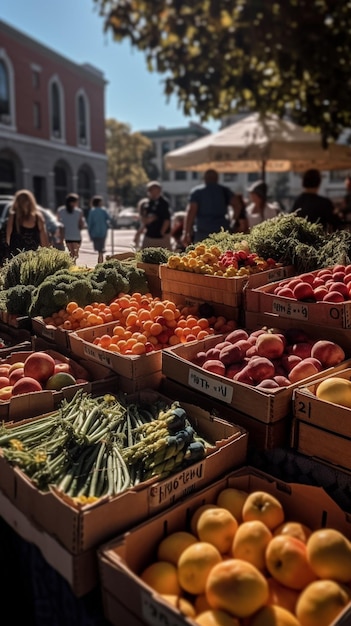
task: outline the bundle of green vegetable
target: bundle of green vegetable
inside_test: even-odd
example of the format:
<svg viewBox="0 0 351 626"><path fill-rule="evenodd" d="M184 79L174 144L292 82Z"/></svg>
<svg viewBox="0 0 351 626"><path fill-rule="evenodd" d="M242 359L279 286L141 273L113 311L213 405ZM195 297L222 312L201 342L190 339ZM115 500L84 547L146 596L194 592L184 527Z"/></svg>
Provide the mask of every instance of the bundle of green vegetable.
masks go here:
<svg viewBox="0 0 351 626"><path fill-rule="evenodd" d="M3 426L0 430L0 446L8 462L21 468L42 491L54 486L80 503L92 502L101 497L115 495L151 477L163 478L204 457L209 444L195 433L184 411L176 401L170 405L161 400L151 405L126 404L124 399L109 395L96 397L79 390L71 401L64 400L59 409L41 418L9 428Z"/></svg>
<svg viewBox="0 0 351 626"><path fill-rule="evenodd" d="M147 247L136 252L135 257L137 261L145 263L156 264L161 264L166 263L170 255L174 254L171 250L161 247Z"/></svg>
<svg viewBox="0 0 351 626"><path fill-rule="evenodd" d="M283 214L253 226L248 234L238 233L232 234L222 229L219 233L212 234L203 242L208 246L216 244L223 252L229 250L248 249L265 259L270 258L285 265L294 265L298 272L306 272L337 264L348 264L351 260L351 232L340 230L327 235L320 224L311 223L306 219L293 214Z"/></svg>

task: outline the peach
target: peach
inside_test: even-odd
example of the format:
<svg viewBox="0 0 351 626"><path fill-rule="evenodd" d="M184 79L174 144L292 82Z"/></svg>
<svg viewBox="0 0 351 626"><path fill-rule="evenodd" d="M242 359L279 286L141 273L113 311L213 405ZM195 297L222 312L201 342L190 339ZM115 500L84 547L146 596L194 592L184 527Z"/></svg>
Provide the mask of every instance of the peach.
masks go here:
<svg viewBox="0 0 351 626"><path fill-rule="evenodd" d="M4 386L5 387L9 386L10 382L9 381L9 377L2 375L0 377L0 388L1 390Z"/></svg>
<svg viewBox="0 0 351 626"><path fill-rule="evenodd" d="M305 331L301 329L292 327L290 328L285 330L284 334L285 334L288 344L292 344L296 343L309 341L309 338Z"/></svg>
<svg viewBox="0 0 351 626"><path fill-rule="evenodd" d="M54 374L55 366L55 361L52 356L45 352L34 352L27 357L24 363L24 376L32 378L40 382L44 382Z"/></svg>
<svg viewBox="0 0 351 626"><path fill-rule="evenodd" d="M249 562L261 571L265 570L265 551L272 537L272 533L264 523L260 520L252 520L240 524L235 534L231 549L232 555L235 558L241 559Z"/></svg>
<svg viewBox="0 0 351 626"><path fill-rule="evenodd" d="M314 296L316 301L323 301L324 297L328 294L328 289L325 287L321 286L314 289Z"/></svg>
<svg viewBox="0 0 351 626"><path fill-rule="evenodd" d="M232 364L241 362L245 354L242 350L241 347L236 344L229 343L228 345L222 348L219 355L219 359L223 364L227 366Z"/></svg>
<svg viewBox="0 0 351 626"><path fill-rule="evenodd" d="M243 329L235 329L226 336L226 340L232 343L234 343L240 339L248 339L248 333Z"/></svg>
<svg viewBox="0 0 351 626"><path fill-rule="evenodd" d="M14 385L15 382L24 376L24 368L22 367L23 368L18 367L9 373L9 383L10 385Z"/></svg>
<svg viewBox="0 0 351 626"><path fill-rule="evenodd" d="M295 537L288 535L277 535L272 538L266 550L266 566L270 574L279 582L283 585L296 590L304 589L311 582L317 578L311 566L308 559L306 544Z"/></svg>
<svg viewBox="0 0 351 626"><path fill-rule="evenodd" d="M255 356L250 359L245 368L247 370L248 376L253 379L254 383L258 383L267 378L272 378L275 373L275 369L273 364L268 358L260 356Z"/></svg>
<svg viewBox="0 0 351 626"><path fill-rule="evenodd" d="M0 401L7 401L11 399L12 395L12 391L13 387L10 385L9 385L1 388L0 389Z"/></svg>
<svg viewBox="0 0 351 626"><path fill-rule="evenodd" d="M9 364L4 364L0 365L0 376L6 376L8 377L9 372L11 365Z"/></svg>
<svg viewBox="0 0 351 626"><path fill-rule="evenodd" d="M323 368L327 368L335 366L345 360L345 353L341 346L332 341L326 340L319 340L312 345L311 356L319 360L322 364Z"/></svg>
<svg viewBox="0 0 351 626"><path fill-rule="evenodd" d="M344 282L334 282L331 288L331 291L337 291L341 293L344 297L346 299L348 299L349 293L349 291L347 285L346 286Z"/></svg>
<svg viewBox="0 0 351 626"><path fill-rule="evenodd" d="M207 542L198 541L184 549L178 561L178 577L179 583L182 589L187 592L194 595L198 595L205 592L207 579L217 563L221 563L222 559L221 554L215 546Z"/></svg>
<svg viewBox="0 0 351 626"><path fill-rule="evenodd" d="M285 348L285 344L281 338L278 334L270 333L262 334L257 338L256 346L258 355L269 359L281 357L283 353Z"/></svg>
<svg viewBox="0 0 351 626"><path fill-rule="evenodd" d="M329 291L323 298L322 302L327 302L340 303L345 301L345 299L343 295L338 291Z"/></svg>
<svg viewBox="0 0 351 626"><path fill-rule="evenodd" d="M208 509L202 512L197 522L197 534L200 541L209 543L215 546L220 553L224 554L228 553L232 545L234 537L237 531L238 525L237 521L230 511L224 508L216 506L216 508Z"/></svg>
<svg viewBox="0 0 351 626"><path fill-rule="evenodd" d="M293 290L294 297L299 300L313 300L314 298L314 293L313 288L311 284L306 282L303 282L303 283L296 285Z"/></svg>

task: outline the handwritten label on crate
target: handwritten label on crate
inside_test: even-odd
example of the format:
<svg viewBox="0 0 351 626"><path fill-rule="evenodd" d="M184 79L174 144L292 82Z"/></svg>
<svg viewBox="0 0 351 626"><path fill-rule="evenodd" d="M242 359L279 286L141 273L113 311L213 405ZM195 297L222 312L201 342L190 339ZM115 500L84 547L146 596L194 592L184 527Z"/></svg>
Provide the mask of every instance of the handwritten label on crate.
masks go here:
<svg viewBox="0 0 351 626"><path fill-rule="evenodd" d="M273 300L272 307L272 313L276 314L282 317L294 318L295 319L305 320L305 321L309 319L309 311L308 307L305 303L297 302L286 302L276 299L278 300Z"/></svg>
<svg viewBox="0 0 351 626"><path fill-rule="evenodd" d="M294 402L295 409L295 413L297 414L299 413L302 419L306 418L310 419L311 417L311 402L303 400L299 399L301 398L296 398Z"/></svg>
<svg viewBox="0 0 351 626"><path fill-rule="evenodd" d="M109 355L102 352L89 345L84 345L84 354L102 363L109 365L111 365L111 359Z"/></svg>
<svg viewBox="0 0 351 626"><path fill-rule="evenodd" d="M161 505L167 502L170 505L180 498L193 492L196 490L198 481L202 479L205 473L205 460L203 460L170 477L169 479L165 480L160 483L153 486L149 489L149 502L150 508L157 508Z"/></svg>
<svg viewBox="0 0 351 626"><path fill-rule="evenodd" d="M231 403L233 395L233 387L223 381L214 380L199 372L190 368L188 376L188 382L189 386L205 393L211 396L228 403Z"/></svg>
<svg viewBox="0 0 351 626"><path fill-rule="evenodd" d="M270 270L268 273L267 282L273 282L282 278L285 277L286 273L286 272L285 268L275 268L277 269Z"/></svg>
<svg viewBox="0 0 351 626"><path fill-rule="evenodd" d="M184 626L184 620L179 613L179 617L175 614L159 603L147 593L141 590L141 606L143 623L153 626Z"/></svg>

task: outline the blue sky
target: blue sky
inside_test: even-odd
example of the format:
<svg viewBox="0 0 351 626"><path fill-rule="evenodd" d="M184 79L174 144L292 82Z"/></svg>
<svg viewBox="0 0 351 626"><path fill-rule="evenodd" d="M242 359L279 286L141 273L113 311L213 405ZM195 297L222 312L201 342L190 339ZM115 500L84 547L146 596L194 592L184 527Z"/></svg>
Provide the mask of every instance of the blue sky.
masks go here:
<svg viewBox="0 0 351 626"><path fill-rule="evenodd" d="M148 72L144 55L137 50L132 48L129 42L117 43L113 41L111 35L106 35L103 30L103 20L99 15L92 0L0 0L0 19L73 61L79 63L89 62L100 69L108 82L105 95L105 108L106 116L131 125L132 131L152 130L162 126L169 128L187 126L190 121L199 122L197 118L186 117L178 106L176 97L167 102L163 90L162 75ZM219 122L212 121L202 124L213 131L219 130Z"/></svg>

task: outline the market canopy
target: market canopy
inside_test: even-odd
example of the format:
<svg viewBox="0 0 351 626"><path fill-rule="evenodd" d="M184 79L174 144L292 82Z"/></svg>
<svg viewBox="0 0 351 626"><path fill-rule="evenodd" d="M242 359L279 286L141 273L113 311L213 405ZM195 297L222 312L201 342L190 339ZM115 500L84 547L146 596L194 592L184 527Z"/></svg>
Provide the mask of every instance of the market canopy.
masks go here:
<svg viewBox="0 0 351 626"><path fill-rule="evenodd" d="M282 172L291 171L300 172L310 168L316 168L320 170L351 169L351 147L347 145L335 144L330 144L326 150L322 148L320 133L306 131L301 127L288 120L283 120L274 114L270 114L263 117L258 114L254 113L233 124L170 152L165 155L165 165L167 169L198 171L204 171L211 168L221 172Z"/></svg>

